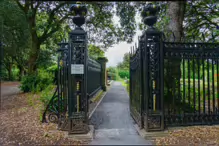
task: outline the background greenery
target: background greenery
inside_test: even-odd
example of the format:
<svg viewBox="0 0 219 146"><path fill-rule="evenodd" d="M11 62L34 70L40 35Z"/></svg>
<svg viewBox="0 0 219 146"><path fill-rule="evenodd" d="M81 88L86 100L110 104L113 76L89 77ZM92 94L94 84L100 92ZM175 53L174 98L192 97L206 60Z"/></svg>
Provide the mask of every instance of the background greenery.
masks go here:
<svg viewBox="0 0 219 146"><path fill-rule="evenodd" d="M1 58L1 80L10 81L21 81L21 89L25 92L39 92L44 90L50 85L54 84L55 70L57 70L57 55L56 51L58 47L58 43L68 38L68 33L71 31L72 17L68 7L76 1L30 1L8 0L0 0L0 39L3 44ZM140 14L147 2L139 1L134 2L87 2L88 11L88 15L85 29L88 33L89 49L89 56L93 59L104 56L104 52L110 47L117 43L124 41L131 43L135 34L137 29L144 30L147 28L142 22L136 23L135 16ZM218 43L219 31L218 26L219 8L217 0L204 0L206 1L171 2L159 2L161 9L158 15L158 21L156 26L159 30L164 32L169 39L173 37L167 34L171 31L176 32L183 32L175 38L181 42L185 37L187 41L201 41L210 42L213 40ZM116 67L108 67L108 74L115 80L121 80L129 79L129 54L127 53L123 56L123 61L119 63ZM120 18L119 25L114 24L114 14ZM179 15L173 15L177 9L179 9ZM180 27L172 27L178 23ZM177 4L178 7L172 7L173 4ZM197 78L197 72L193 78ZM179 28L179 30L175 30L172 28ZM130 48L120 48L128 50ZM207 71L207 67L203 68ZM188 70L186 65L186 70Z"/></svg>

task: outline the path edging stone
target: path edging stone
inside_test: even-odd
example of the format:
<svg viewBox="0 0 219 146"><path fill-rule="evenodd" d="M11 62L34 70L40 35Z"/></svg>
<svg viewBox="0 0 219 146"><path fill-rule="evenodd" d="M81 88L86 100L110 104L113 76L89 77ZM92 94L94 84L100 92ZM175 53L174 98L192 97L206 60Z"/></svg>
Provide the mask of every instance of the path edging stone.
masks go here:
<svg viewBox="0 0 219 146"><path fill-rule="evenodd" d="M93 125L89 125L90 131L86 134L68 134L68 132L65 132L65 137L70 139L82 141L92 141L94 138L94 126Z"/></svg>

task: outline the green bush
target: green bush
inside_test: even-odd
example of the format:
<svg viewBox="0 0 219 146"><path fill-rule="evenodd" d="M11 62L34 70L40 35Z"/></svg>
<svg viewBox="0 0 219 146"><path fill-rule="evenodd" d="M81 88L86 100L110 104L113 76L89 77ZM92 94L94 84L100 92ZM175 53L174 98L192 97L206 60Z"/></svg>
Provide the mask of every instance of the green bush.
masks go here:
<svg viewBox="0 0 219 146"><path fill-rule="evenodd" d="M109 67L108 69L107 67L108 76L112 77L111 78L111 80L120 80L120 77L118 73L118 69L115 67Z"/></svg>
<svg viewBox="0 0 219 146"><path fill-rule="evenodd" d="M26 75L28 76L24 76L21 81L21 84L20 89L24 92L29 92L34 90L36 86L36 82L37 78L36 80L37 77L34 75Z"/></svg>
<svg viewBox="0 0 219 146"><path fill-rule="evenodd" d="M40 98L40 100L44 105L45 108L47 106L55 91L54 90L54 85L50 85L46 87L42 92Z"/></svg>
<svg viewBox="0 0 219 146"><path fill-rule="evenodd" d="M111 80L119 80L119 75L115 73L109 72L108 71L108 76L112 77L111 78Z"/></svg>
<svg viewBox="0 0 219 146"><path fill-rule="evenodd" d="M17 67L13 67L12 70L12 81L18 80L19 78L19 69Z"/></svg>
<svg viewBox="0 0 219 146"><path fill-rule="evenodd" d="M120 78L125 79L125 78L129 78L129 71L127 70L119 70L118 73L120 77Z"/></svg>
<svg viewBox="0 0 219 146"><path fill-rule="evenodd" d="M8 75L7 71L3 66L1 70L1 74L0 77L1 75L1 80L6 81L8 80Z"/></svg>
<svg viewBox="0 0 219 146"><path fill-rule="evenodd" d="M36 76L35 74L24 76L21 81L21 85L20 88L23 92L36 92L41 91L45 89L51 84L52 84L53 80L53 76L52 74L47 72L43 70L39 70L38 74Z"/></svg>
<svg viewBox="0 0 219 146"><path fill-rule="evenodd" d="M53 73L55 73L57 70L58 72L58 65L56 64L54 65L53 65L46 70Z"/></svg>

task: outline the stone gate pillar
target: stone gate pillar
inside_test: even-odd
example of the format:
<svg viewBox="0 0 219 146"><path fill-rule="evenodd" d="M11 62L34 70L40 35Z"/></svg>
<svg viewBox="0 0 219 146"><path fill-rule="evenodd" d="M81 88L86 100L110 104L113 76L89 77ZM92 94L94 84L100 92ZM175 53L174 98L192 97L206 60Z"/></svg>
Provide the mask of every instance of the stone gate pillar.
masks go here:
<svg viewBox="0 0 219 146"><path fill-rule="evenodd" d="M98 61L101 65L101 86L103 91L106 91L107 80L106 65L107 61L108 61L106 57L100 57L99 56Z"/></svg>

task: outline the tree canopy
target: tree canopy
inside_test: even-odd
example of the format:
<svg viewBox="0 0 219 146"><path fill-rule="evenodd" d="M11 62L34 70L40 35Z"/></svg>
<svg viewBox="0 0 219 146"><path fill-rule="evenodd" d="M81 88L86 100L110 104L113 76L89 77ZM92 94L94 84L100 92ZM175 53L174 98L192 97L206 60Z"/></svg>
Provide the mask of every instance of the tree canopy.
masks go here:
<svg viewBox="0 0 219 146"><path fill-rule="evenodd" d="M36 1L14 0L2 0L0 3L1 8L0 13L1 23L1 27L0 31L1 35L1 39L4 44L4 63L10 66L9 64L16 64L22 68L22 70L28 70L29 73L35 72L39 67L46 67L53 62L58 43L62 40L68 38L67 35L73 28L72 20L72 15L69 9L71 4L75 3L75 1ZM121 41L132 42L137 29L143 30L147 27L141 22L135 22L135 16L139 15L143 7L148 3L143 1L129 2L92 2L87 1L86 5L88 9L88 14L86 17L86 22L83 27L88 33L89 44L92 44L95 49L89 52L95 54L102 55L101 51L97 52L93 51L99 49L104 50ZM182 9L180 15L174 16L182 27L180 30L180 39L200 41L203 32L207 42L213 40L218 41L219 31L217 28L219 23L218 16L219 5L217 0L207 0L205 1L188 1L183 3L179 3L179 7ZM173 20L173 18L170 13L174 9L171 6L174 2L156 2L162 8L158 15L158 20L156 27L160 30L166 33L170 31L178 32L171 27L176 24ZM115 15L119 17L119 25L114 23L114 17Z"/></svg>
<svg viewBox="0 0 219 146"><path fill-rule="evenodd" d="M123 61L119 63L118 62L117 68L120 69L125 70L129 70L130 57L129 53L125 53L123 57Z"/></svg>

